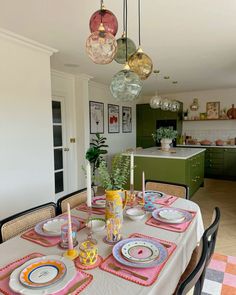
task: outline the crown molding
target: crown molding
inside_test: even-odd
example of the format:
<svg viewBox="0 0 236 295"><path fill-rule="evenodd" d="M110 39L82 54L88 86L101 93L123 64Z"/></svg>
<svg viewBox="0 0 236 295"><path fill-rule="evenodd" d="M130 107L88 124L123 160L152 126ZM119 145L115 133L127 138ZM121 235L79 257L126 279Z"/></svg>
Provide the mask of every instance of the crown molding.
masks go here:
<svg viewBox="0 0 236 295"><path fill-rule="evenodd" d="M2 37L4 38L29 47L45 53L51 56L53 54L58 52L58 50L40 43L28 38L22 36L7 30L0 28L0 37Z"/></svg>

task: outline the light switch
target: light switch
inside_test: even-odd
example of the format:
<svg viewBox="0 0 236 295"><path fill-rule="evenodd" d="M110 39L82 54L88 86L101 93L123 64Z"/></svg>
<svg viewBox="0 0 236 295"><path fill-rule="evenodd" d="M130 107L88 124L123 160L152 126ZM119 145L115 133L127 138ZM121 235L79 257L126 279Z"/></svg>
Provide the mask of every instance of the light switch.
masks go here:
<svg viewBox="0 0 236 295"><path fill-rule="evenodd" d="M75 138L70 138L70 143L75 143Z"/></svg>

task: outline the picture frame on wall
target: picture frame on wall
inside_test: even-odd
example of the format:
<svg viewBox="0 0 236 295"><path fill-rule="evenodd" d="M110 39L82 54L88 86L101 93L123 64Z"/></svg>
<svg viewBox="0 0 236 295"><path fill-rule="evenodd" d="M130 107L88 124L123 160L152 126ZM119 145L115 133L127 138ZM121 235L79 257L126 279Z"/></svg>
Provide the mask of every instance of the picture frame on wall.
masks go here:
<svg viewBox="0 0 236 295"><path fill-rule="evenodd" d="M220 115L220 103L219 101L217 102L208 102L206 103L206 107L207 119L219 119Z"/></svg>
<svg viewBox="0 0 236 295"><path fill-rule="evenodd" d="M120 126L119 109L119 105L109 104L108 105L108 133L119 133L120 131Z"/></svg>
<svg viewBox="0 0 236 295"><path fill-rule="evenodd" d="M90 134L94 134L98 133L103 134L104 132L104 103L93 101L89 101L89 110L90 128Z"/></svg>
<svg viewBox="0 0 236 295"><path fill-rule="evenodd" d="M132 109L131 107L123 106L122 107L122 132L125 133L131 133L132 131Z"/></svg>

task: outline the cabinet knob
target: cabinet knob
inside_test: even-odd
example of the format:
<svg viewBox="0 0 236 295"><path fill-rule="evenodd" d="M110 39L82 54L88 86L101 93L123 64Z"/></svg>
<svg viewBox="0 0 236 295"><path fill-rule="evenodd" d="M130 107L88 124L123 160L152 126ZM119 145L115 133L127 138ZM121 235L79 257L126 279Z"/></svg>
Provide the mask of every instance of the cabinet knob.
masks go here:
<svg viewBox="0 0 236 295"><path fill-rule="evenodd" d="M69 151L69 148L64 148L64 151L67 152Z"/></svg>

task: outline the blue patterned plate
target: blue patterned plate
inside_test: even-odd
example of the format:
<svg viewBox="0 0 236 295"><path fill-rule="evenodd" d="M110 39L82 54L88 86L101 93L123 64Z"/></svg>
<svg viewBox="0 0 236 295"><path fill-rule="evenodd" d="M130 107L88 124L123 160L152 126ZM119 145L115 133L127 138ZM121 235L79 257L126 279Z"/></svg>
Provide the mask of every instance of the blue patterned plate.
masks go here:
<svg viewBox="0 0 236 295"><path fill-rule="evenodd" d="M166 248L158 242L154 240L150 239L140 238L127 238L129 239L122 240L115 245L114 246L112 252L115 259L120 263L127 266L132 267L143 268L147 268L154 267L162 263L167 259L168 255ZM131 262L124 258L121 252L122 247L131 242L142 242L151 243L159 250L159 254L157 258L156 259L149 262L141 262L143 263L137 262Z"/></svg>
<svg viewBox="0 0 236 295"><path fill-rule="evenodd" d="M166 194L162 192L158 191L150 190L146 190L145 192L145 196L155 196L155 199L165 198L166 196ZM138 192L137 196L140 198L144 197L142 196L142 192Z"/></svg>

